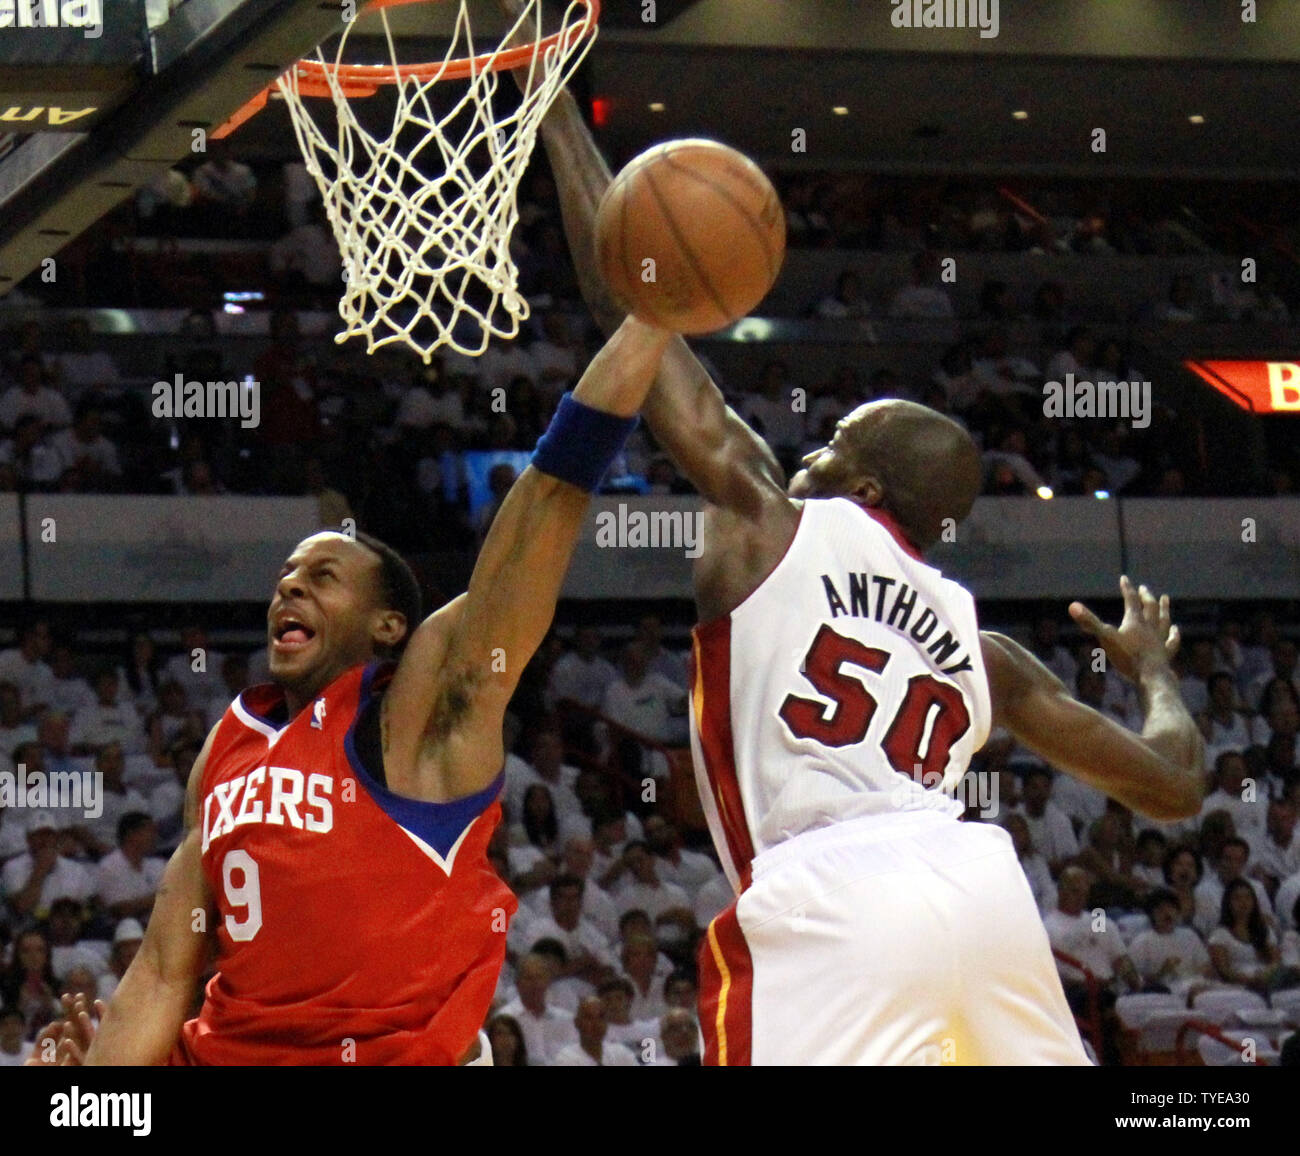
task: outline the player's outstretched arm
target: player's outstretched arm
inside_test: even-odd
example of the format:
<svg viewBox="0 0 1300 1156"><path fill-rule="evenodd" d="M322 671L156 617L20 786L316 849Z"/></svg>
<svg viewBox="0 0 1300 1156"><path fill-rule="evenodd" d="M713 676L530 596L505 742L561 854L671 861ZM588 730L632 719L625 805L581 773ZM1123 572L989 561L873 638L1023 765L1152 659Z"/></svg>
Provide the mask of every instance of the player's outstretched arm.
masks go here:
<svg viewBox="0 0 1300 1156"><path fill-rule="evenodd" d="M390 786L403 795L430 801L447 801L482 791L496 778L503 764L502 720L521 674L549 629L563 580L595 486L622 445L654 377L670 334L628 317L593 360L571 396L561 404L530 465L514 483L497 514L478 557L466 594L422 624L404 655L384 702L384 763Z"/></svg>
<svg viewBox="0 0 1300 1156"><path fill-rule="evenodd" d="M186 835L166 867L141 947L115 991L85 1056L86 1065L154 1065L166 1062L195 999L195 985L207 959L214 905L202 868L198 791L216 727L212 729L191 771L185 801ZM196 930L196 913L202 911L202 930Z"/></svg>
<svg viewBox="0 0 1300 1156"><path fill-rule="evenodd" d="M989 679L995 724L1005 726L1017 739L1055 767L1099 789L1140 814L1163 821L1192 817L1199 811L1203 794L1203 739L1180 697L1177 680L1169 664L1179 645L1178 627L1171 625L1168 596L1157 599L1144 586L1136 589L1126 576L1120 582L1125 604L1125 615L1118 629L1103 623L1077 601L1070 606L1071 616L1100 642L1111 665L1140 689L1146 721L1141 735L1134 734L1111 719L1074 699L1065 685L1029 652L1004 635L982 631L982 651Z"/></svg>
<svg viewBox="0 0 1300 1156"><path fill-rule="evenodd" d="M642 410L643 418L674 463L710 503L754 521L777 507L777 516L793 523L782 470L769 446L726 404L719 388L679 335L669 344L657 379ZM563 90L542 122L542 133L556 182L565 230L585 302L604 332L612 332L624 315L602 280L596 259L595 220L600 201L613 178L571 95Z"/></svg>

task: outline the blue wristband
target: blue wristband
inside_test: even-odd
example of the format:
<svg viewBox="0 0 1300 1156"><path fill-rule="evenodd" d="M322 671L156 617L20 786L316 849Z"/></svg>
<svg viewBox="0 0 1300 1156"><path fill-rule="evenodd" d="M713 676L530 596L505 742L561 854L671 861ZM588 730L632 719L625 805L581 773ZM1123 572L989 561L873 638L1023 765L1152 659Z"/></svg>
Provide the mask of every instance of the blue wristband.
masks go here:
<svg viewBox="0 0 1300 1156"><path fill-rule="evenodd" d="M588 492L594 492L639 421L636 417L625 418L596 409L574 399L572 392L565 392L547 430L538 441L531 463L539 470Z"/></svg>

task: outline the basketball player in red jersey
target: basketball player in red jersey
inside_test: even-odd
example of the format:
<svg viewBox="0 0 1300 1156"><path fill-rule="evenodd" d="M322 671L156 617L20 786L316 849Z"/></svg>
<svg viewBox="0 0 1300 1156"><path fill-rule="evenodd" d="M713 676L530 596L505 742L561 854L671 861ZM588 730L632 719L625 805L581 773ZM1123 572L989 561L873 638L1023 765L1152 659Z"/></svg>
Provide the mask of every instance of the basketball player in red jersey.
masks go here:
<svg viewBox="0 0 1300 1156"><path fill-rule="evenodd" d="M1086 1063L1041 923L1006 833L987 824L957 823L951 793L991 726L1002 726L1045 760L1142 814L1167 821L1197 814L1201 797L1202 744L1169 665L1180 639L1165 599L1121 580L1126 613L1117 629L1075 602L1069 612L1141 692L1146 722L1139 736L1076 700L1058 679L1013 639L978 630L970 594L923 562L922 553L969 513L982 481L980 455L966 432L949 418L907 401L881 401L862 406L842 420L830 445L810 455L789 486L768 447L735 413L680 337L671 342L642 414L661 444L709 503L693 580L701 625L695 628L692 737L702 804L738 900L712 922L699 954L704 1063ZM561 94L542 126L584 295L606 332L623 317L594 272L594 217L610 175L569 94Z"/></svg>
<svg viewBox="0 0 1300 1156"><path fill-rule="evenodd" d="M506 923L517 903L485 858L503 778L503 715L521 672L545 635L590 496L633 426L670 334L630 321L614 334L560 406L530 465L515 483L491 526L466 592L418 624L419 587L399 556L376 540L326 531L300 541L281 568L266 620L272 684L244 691L210 733L191 774L185 808L187 835L168 864L141 949L122 979L85 1058L88 1064L456 1064L472 1053L504 959ZM216 967L198 1016L186 1022L211 947Z"/></svg>

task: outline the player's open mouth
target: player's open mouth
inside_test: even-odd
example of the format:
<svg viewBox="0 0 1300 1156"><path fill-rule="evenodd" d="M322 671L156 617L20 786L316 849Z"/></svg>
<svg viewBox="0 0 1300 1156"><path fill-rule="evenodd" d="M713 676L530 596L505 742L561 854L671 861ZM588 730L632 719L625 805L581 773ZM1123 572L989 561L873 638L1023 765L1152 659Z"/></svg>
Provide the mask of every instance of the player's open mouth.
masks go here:
<svg viewBox="0 0 1300 1156"><path fill-rule="evenodd" d="M290 653L303 649L314 639L316 632L300 619L290 615L285 615L276 622L273 632L273 645L275 650L285 653Z"/></svg>

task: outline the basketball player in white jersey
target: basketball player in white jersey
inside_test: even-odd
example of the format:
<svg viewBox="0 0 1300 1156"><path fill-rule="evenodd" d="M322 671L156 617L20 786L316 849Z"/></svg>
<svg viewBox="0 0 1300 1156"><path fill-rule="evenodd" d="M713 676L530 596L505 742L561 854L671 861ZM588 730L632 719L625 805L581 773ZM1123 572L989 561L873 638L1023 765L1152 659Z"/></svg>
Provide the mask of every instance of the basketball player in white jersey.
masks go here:
<svg viewBox="0 0 1300 1156"><path fill-rule="evenodd" d="M737 900L711 923L700 953L705 1064L1082 1064L1087 1062L1032 895L1006 832L992 824L962 823L952 793L992 726L1003 726L1044 759L1143 814L1166 821L1198 813L1202 742L1168 664L1179 643L1167 602L1121 579L1126 615L1116 630L1075 602L1069 611L1142 694L1146 723L1140 736L1078 702L1053 674L1011 639L979 631L972 595L925 562L922 553L968 514L981 482L980 455L962 427L932 410L904 401L871 402L842 420L830 445L809 456L788 489L771 451L732 410L681 339L673 340L643 413L654 434L710 504L693 580L700 621L694 636L692 743L704 811ZM570 97L562 93L543 127L587 304L607 330L622 319L595 272L592 225L609 174Z"/></svg>

